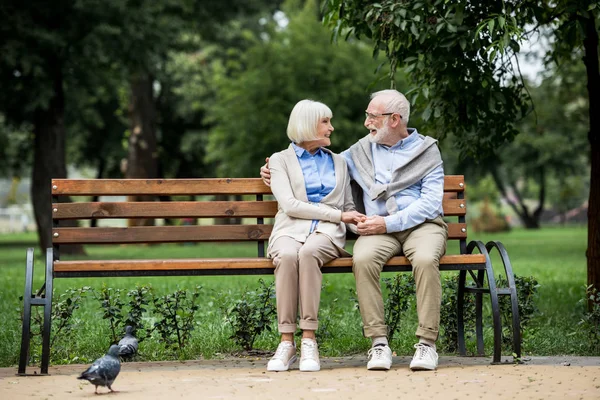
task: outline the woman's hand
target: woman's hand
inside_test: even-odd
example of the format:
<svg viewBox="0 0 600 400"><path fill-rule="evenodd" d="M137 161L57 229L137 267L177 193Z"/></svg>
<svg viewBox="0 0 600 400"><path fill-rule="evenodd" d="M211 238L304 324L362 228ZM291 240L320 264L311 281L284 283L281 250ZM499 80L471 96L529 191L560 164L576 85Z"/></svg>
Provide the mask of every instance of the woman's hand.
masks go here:
<svg viewBox="0 0 600 400"><path fill-rule="evenodd" d="M363 214L356 211L351 211L347 212L342 212L342 216L341 218L342 222L346 223L355 224L355 225L366 220L366 216Z"/></svg>

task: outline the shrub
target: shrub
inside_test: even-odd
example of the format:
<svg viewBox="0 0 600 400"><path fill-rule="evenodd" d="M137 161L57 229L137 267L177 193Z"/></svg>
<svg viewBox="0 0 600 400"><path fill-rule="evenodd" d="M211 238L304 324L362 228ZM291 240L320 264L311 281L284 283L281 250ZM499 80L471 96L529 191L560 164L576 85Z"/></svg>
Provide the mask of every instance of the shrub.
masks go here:
<svg viewBox="0 0 600 400"><path fill-rule="evenodd" d="M171 294L153 297L154 312L158 319L154 324L154 330L157 331L166 346L174 350L182 350L188 342L194 327L194 318L195 314L198 309L197 300L200 294L201 286L197 286L190 294L187 289L179 289Z"/></svg>
<svg viewBox="0 0 600 400"><path fill-rule="evenodd" d="M442 303L440 313L440 328L441 332L440 339L440 343L446 352L456 352L458 349L458 317L457 313L458 307L458 288L459 274L446 275L442 281ZM465 340L472 337L475 330L475 296L467 294L464 298L464 320Z"/></svg>
<svg viewBox="0 0 600 400"><path fill-rule="evenodd" d="M274 283L266 284L263 279L259 279L260 288L255 291L245 291L240 298L234 301L232 305L224 309L226 322L230 324L234 332L230 338L248 352L253 349L255 339L263 332L272 330L271 324L276 313Z"/></svg>
<svg viewBox="0 0 600 400"><path fill-rule="evenodd" d="M600 294L597 288L596 288L591 285L586 287L585 297L579 301L584 305L586 311L578 324L581 330L585 332L589 338L592 346L597 350L600 350Z"/></svg>
<svg viewBox="0 0 600 400"><path fill-rule="evenodd" d="M384 304L385 310L385 322L388 327L388 340L391 342L395 333L400 331L400 322L403 315L412 303L415 295L415 282L412 274L402 274L398 273L392 278L384 278L383 282L387 290L387 296Z"/></svg>

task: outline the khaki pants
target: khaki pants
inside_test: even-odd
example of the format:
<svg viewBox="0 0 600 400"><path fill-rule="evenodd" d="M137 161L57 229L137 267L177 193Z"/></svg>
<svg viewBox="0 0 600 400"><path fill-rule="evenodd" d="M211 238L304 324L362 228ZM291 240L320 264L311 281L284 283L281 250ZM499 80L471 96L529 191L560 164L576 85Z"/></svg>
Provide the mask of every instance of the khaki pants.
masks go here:
<svg viewBox="0 0 600 400"><path fill-rule="evenodd" d="M403 253L411 262L416 285L417 314L419 323L416 335L423 338L434 341L438 339L441 301L441 280L439 270L439 261L445 252L448 233L447 225L441 216L410 229L400 232L369 236L360 236L355 244L353 254L353 267L360 310L364 328L364 336L369 337L388 336L388 328L385 324L384 313L384 307L380 282L380 275L384 264L393 256Z"/></svg>
<svg viewBox="0 0 600 400"><path fill-rule="evenodd" d="M297 330L296 320L298 312L298 305L300 308L300 318L299 327L303 330L318 330L318 312L320 300L322 277L321 269L322 265L340 256L339 250L325 234L314 233L309 236L304 244L285 236L278 238L271 247L271 253L275 270L275 281L278 325L279 333L293 333Z"/></svg>

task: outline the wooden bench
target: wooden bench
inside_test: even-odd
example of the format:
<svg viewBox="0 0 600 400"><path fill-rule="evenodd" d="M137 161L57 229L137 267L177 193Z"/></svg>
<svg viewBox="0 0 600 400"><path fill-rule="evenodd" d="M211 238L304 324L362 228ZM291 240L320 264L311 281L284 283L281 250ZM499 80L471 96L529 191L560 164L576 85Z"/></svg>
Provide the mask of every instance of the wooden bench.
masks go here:
<svg viewBox="0 0 600 400"><path fill-rule="evenodd" d="M52 234L53 246L46 251L45 283L39 291L32 293L33 277L33 249L28 249L27 257L22 340L18 373L25 376L28 359L30 332L31 306L44 306L41 369L41 374L47 374L50 351L51 312L53 279L76 277L273 274L274 269L271 260L265 257L265 244L273 228L265 219L274 217L277 211L277 201L262 199L272 191L258 178L247 179L197 179L117 180L95 179L90 180L56 179L52 181ZM440 264L440 271L459 271L458 307L459 353L465 355L463 304L465 293L474 293L476 297L476 333L478 354L483 355L482 295L490 295L494 336L493 363L501 362L501 319L498 296L507 295L511 298L514 353L520 358L520 328L515 284L511 265L502 243L473 241L467 244L465 184L463 176L445 176L443 207L445 217L453 217L454 221L449 223L449 240L459 241L460 255L444 255ZM251 241L257 243L257 256L252 258L209 258L142 260L89 260L65 261L60 259L60 246L68 244L125 244L191 242L228 242ZM242 223L235 225L134 226L128 227L61 227L61 221L70 220L165 218L233 218L242 218ZM181 201L179 197L166 202L129 201L117 202L89 202L86 198L91 196L184 196L189 199L199 195L210 200ZM500 254L509 288L497 288L489 254L495 248ZM323 273L351 273L352 261L350 257L337 259L323 266ZM383 271L411 271L411 266L405 256L397 256L389 260ZM214 195L236 196L240 201L215 201ZM82 202L60 202L63 196L84 197ZM474 281L466 285L467 272Z"/></svg>

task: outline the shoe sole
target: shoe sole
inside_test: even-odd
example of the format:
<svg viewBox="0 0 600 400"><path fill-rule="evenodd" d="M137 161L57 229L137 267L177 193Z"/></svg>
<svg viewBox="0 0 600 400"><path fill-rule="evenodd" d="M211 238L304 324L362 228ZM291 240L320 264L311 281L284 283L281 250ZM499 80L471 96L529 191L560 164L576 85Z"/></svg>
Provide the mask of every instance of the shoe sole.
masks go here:
<svg viewBox="0 0 600 400"><path fill-rule="evenodd" d="M410 365L410 369L413 371L431 371L436 370L437 366L432 367L428 365L420 365L416 364L418 365Z"/></svg>
<svg viewBox="0 0 600 400"><path fill-rule="evenodd" d="M281 372L288 371L292 364L297 360L297 356L293 356L290 360L287 365L280 369L276 368L269 368L267 365L267 371L272 372Z"/></svg>
<svg viewBox="0 0 600 400"><path fill-rule="evenodd" d="M383 365L379 364L381 365L377 365L367 366L368 371L369 370L388 370L391 368L391 364L389 365Z"/></svg>
<svg viewBox="0 0 600 400"><path fill-rule="evenodd" d="M315 372L320 371L320 365L315 365L307 367L302 365L302 363L301 362L299 369L302 372Z"/></svg>

